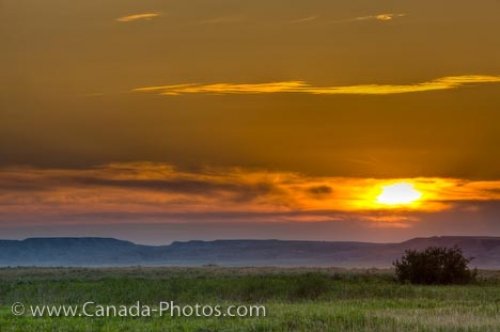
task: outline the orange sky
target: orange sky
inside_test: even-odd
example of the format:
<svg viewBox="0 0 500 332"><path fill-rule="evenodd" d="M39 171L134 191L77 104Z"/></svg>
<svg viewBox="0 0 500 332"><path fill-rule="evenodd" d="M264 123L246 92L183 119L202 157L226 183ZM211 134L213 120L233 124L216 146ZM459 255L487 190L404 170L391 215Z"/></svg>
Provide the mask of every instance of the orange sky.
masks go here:
<svg viewBox="0 0 500 332"><path fill-rule="evenodd" d="M419 1L266 1L236 2L228 0L151 1L107 0L101 2L49 0L0 0L0 174L0 238L59 235L107 235L158 243L181 239L220 238L275 238L390 241L426 235L500 235L498 220L500 191L500 79L499 2L494 0L425 2ZM422 197L408 205L390 206L376 202L385 185L409 182Z"/></svg>

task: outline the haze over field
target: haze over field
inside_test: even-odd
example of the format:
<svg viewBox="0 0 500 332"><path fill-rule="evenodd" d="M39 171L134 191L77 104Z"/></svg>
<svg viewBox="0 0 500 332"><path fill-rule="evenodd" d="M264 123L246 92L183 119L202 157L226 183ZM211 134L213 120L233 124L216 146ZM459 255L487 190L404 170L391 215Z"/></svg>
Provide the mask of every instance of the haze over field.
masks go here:
<svg viewBox="0 0 500 332"><path fill-rule="evenodd" d="M500 236L500 77L499 0L464 1L285 1L175 0L171 1L0 0L0 239L47 236L104 236L122 238L146 244L164 244L175 240L249 238L259 239L346 240L377 242L400 241L419 236L446 235L479 235Z"/></svg>

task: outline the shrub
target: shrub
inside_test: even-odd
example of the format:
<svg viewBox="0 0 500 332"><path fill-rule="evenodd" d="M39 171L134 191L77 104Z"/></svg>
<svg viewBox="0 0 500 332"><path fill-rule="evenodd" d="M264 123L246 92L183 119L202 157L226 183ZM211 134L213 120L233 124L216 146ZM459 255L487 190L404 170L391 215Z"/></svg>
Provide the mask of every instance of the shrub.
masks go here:
<svg viewBox="0 0 500 332"><path fill-rule="evenodd" d="M461 249L456 246L452 248L438 247L430 247L422 251L412 250L406 250L404 256L399 260L393 263L396 271L396 277L401 282L408 282L416 284L464 284L472 282L476 279L477 271L468 269L468 265L472 259L464 257Z"/></svg>

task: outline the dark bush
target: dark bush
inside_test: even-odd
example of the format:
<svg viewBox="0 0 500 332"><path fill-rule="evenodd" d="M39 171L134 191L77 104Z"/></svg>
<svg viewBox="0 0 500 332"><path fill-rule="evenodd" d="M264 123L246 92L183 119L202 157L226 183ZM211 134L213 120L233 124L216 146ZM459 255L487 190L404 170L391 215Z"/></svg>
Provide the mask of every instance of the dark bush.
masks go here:
<svg viewBox="0 0 500 332"><path fill-rule="evenodd" d="M472 282L476 279L477 271L469 269L468 265L473 258L465 258L460 248L430 247L422 251L412 250L406 250L404 256L399 260L393 263L396 270L396 277L401 282L408 282L416 284L464 284Z"/></svg>

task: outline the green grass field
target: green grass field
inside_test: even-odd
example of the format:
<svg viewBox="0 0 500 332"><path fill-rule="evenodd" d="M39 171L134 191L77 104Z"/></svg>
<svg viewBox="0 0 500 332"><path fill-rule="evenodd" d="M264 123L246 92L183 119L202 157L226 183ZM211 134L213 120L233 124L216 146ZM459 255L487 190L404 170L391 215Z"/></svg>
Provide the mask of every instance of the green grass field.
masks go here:
<svg viewBox="0 0 500 332"><path fill-rule="evenodd" d="M331 269L224 268L208 267L204 268L138 268L116 269L0 269L0 331L228 331L500 331L500 273L483 271L477 284L465 286L425 286L403 285L394 282L390 271L367 270L351 271ZM267 317L247 317L243 318L225 317L130 317L33 317L29 315L15 316L11 313L11 305L15 302L21 302L26 306L38 304L74 305L92 301L99 304L129 305L138 302L154 306L160 302L173 300L178 304L217 304L226 305L262 304L266 306Z"/></svg>

